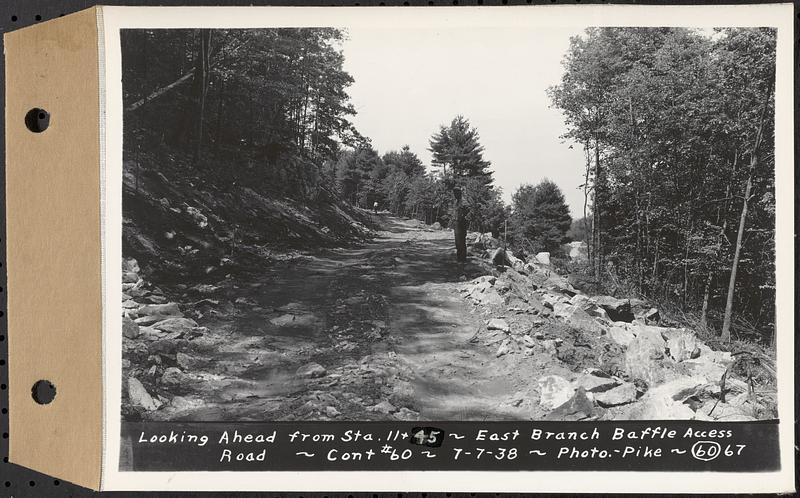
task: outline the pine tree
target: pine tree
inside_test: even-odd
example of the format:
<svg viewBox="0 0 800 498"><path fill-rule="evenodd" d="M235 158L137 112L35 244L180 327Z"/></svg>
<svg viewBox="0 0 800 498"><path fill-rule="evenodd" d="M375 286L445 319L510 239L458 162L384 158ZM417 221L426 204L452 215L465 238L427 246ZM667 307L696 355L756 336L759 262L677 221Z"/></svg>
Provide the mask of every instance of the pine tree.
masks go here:
<svg viewBox="0 0 800 498"><path fill-rule="evenodd" d="M410 177L424 174L425 168L422 162L416 154L410 150L409 145L404 145L400 151L390 151L383 155L383 162L387 165L400 170L406 175Z"/></svg>
<svg viewBox="0 0 800 498"><path fill-rule="evenodd" d="M439 132L432 136L429 151L433 154L432 165L441 169L441 176L445 179L454 179L466 177L479 179L484 185L488 186L492 184L492 174L488 169L492 163L483 159L484 148L479 142L480 138L477 129L471 127L467 119L460 115L453 119L449 126L441 126Z"/></svg>

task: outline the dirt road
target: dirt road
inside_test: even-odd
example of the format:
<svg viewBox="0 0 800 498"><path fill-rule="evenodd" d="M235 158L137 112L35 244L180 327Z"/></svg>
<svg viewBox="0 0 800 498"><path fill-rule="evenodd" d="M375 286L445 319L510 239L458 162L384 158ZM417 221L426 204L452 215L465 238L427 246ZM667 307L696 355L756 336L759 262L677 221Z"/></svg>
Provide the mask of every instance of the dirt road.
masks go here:
<svg viewBox="0 0 800 498"><path fill-rule="evenodd" d="M357 248L329 250L307 255L198 288L204 294L192 308L197 322L209 330L200 337L179 343L174 382L157 381L165 406L146 415L152 419L191 420L374 420L378 419L469 420L531 419L529 380L517 362L495 359L496 346L470 341L485 321L457 291L462 282L490 272L477 258L463 265L455 261L453 235L448 229L435 231L420 223L381 215L382 230L375 239ZM184 304L193 293L184 290Z"/></svg>

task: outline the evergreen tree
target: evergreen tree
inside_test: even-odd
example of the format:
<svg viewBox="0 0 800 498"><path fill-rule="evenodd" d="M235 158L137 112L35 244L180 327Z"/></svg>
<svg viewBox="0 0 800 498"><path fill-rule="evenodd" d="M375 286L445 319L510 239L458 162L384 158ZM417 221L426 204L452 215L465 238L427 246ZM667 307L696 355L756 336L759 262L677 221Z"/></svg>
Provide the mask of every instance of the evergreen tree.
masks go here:
<svg viewBox="0 0 800 498"><path fill-rule="evenodd" d="M523 185L512 195L511 236L514 246L526 253L533 253L541 251L557 252L564 241L572 222L563 194L558 186L550 180L546 179L536 185Z"/></svg>
<svg viewBox="0 0 800 498"><path fill-rule="evenodd" d="M489 186L492 182L492 173L488 169L492 163L483 159L484 147L480 144L478 130L472 127L467 119L460 115L453 119L449 126L441 126L439 132L432 136L429 149L433 156L431 165L440 168L442 179L454 179L466 177L479 179L483 185Z"/></svg>
<svg viewBox="0 0 800 498"><path fill-rule="evenodd" d="M404 145L400 152L392 151L385 153L382 159L384 163L403 172L406 176L411 177L421 175L425 173L425 168L422 162L416 154L410 150L409 145Z"/></svg>

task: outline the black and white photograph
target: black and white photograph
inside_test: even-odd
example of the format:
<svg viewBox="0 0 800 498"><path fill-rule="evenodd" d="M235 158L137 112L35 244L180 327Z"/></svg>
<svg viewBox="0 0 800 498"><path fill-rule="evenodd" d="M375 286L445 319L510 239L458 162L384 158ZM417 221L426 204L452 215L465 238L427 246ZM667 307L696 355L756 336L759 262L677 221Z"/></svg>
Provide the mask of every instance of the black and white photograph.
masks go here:
<svg viewBox="0 0 800 498"><path fill-rule="evenodd" d="M592 421L637 420L756 421L777 419L775 117L776 29L768 27L407 27L393 29L344 26L193 29L121 29L123 122L122 235L122 421L133 422L364 421Z"/></svg>

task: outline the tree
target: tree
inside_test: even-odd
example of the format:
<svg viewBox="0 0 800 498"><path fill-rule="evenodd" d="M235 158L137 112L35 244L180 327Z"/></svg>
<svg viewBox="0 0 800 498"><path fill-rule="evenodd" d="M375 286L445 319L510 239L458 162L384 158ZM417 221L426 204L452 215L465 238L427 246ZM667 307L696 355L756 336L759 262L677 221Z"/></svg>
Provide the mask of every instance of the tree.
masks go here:
<svg viewBox="0 0 800 498"><path fill-rule="evenodd" d="M546 179L534 186L527 184L520 186L512 197L511 231L513 243L515 247L525 253L534 253L542 251L555 252L559 251L572 222L563 194L558 186L552 181Z"/></svg>
<svg viewBox="0 0 800 498"><path fill-rule="evenodd" d="M466 232L469 225L483 232L489 224L487 215L493 219L497 218L497 201L499 197L492 189L492 174L489 168L491 163L483 158L484 147L480 144L478 130L472 127L467 119L459 115L451 121L450 126L441 126L439 131L430 138L430 150L433 156L432 165L440 169L439 176L445 190L452 189L454 202L451 217L455 224L454 229L458 261L465 261ZM488 205L492 206L491 210L484 209Z"/></svg>
<svg viewBox="0 0 800 498"><path fill-rule="evenodd" d="M492 163L483 159L484 147L480 144L478 130L472 127L467 119L459 115L451 121L450 126L441 126L439 132L434 134L430 140L430 151L432 155L432 166L441 168L441 178L446 179L451 178L455 179L467 177L479 179L484 185L489 186L492 182L492 174L488 169Z"/></svg>
<svg viewBox="0 0 800 498"><path fill-rule="evenodd" d="M403 172L406 176L411 177L421 175L425 173L425 168L422 162L416 154L410 150L409 145L404 145L400 151L391 151L386 153L382 158L384 163Z"/></svg>
<svg viewBox="0 0 800 498"><path fill-rule="evenodd" d="M354 79L343 69L344 56L341 51L342 31L331 28L279 28L274 29L128 30L121 35L123 53L140 55L123 57L123 97L126 137L149 150L162 145L172 148L172 153L189 158L186 170L197 171L204 164L220 161L225 167L209 169L209 175L232 184L242 181L258 188L301 198L314 197L321 188L331 187L330 176L323 176L322 164L337 159L343 147L358 148L367 143L348 119L355 113L346 90Z"/></svg>
<svg viewBox="0 0 800 498"><path fill-rule="evenodd" d="M341 155L336 168L336 178L338 189L344 198L353 204L368 207L370 202L374 202L379 194L377 186L380 182L379 175L376 170L383 169L383 164L379 155L371 146L366 145L351 151L345 151Z"/></svg>
<svg viewBox="0 0 800 498"><path fill-rule="evenodd" d="M770 78L754 142L750 151L750 163L744 190L742 207L737 234L734 256L731 269L726 304L721 332L722 341L730 341L730 328L737 272L740 258L748 208L752 195L753 177L757 170L759 153L759 149L763 140L764 127L768 109L770 105L773 90L774 80Z"/></svg>
<svg viewBox="0 0 800 498"><path fill-rule="evenodd" d="M591 233L591 218L585 217L572 220L570 227L565 236L572 241L587 241L590 233Z"/></svg>
<svg viewBox="0 0 800 498"><path fill-rule="evenodd" d="M589 245L593 273L601 278L613 271L615 281L625 280L638 292L653 299L672 301L689 314L697 310L702 323L730 330L733 326L732 309L766 333L774 322L774 103L769 102L764 112L765 89L773 78L776 30L769 28L728 28L716 30L715 34L683 28L592 28L572 40L564 61L564 74L560 83L549 91L552 104L563 112L567 129L564 139L581 145L587 151L584 190L591 198L592 237ZM758 152L752 153L759 126L763 128Z"/></svg>

